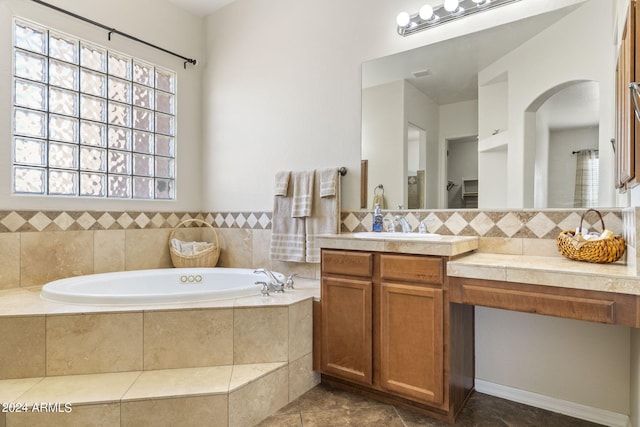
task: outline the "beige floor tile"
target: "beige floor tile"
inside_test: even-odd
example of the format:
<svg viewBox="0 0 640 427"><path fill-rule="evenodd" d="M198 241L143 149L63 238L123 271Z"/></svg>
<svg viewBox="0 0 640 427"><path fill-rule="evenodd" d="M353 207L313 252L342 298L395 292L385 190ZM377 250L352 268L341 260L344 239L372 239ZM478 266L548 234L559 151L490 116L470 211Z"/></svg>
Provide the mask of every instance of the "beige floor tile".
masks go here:
<svg viewBox="0 0 640 427"><path fill-rule="evenodd" d="M16 401L23 394L37 384L44 378L41 377L34 378L12 379L0 381L0 403L6 403Z"/></svg>
<svg viewBox="0 0 640 427"><path fill-rule="evenodd" d="M289 306L289 360L295 360L313 351L313 326L312 301L311 299Z"/></svg>
<svg viewBox="0 0 640 427"><path fill-rule="evenodd" d="M71 406L71 411L67 413L63 412L56 413L38 412L33 412L21 414L8 414L8 419L7 424L12 427L50 427L54 426L75 427L120 427L120 403L111 403L109 404Z"/></svg>
<svg viewBox="0 0 640 427"><path fill-rule="evenodd" d="M236 389L267 375L285 366L285 362L278 362L274 363L265 363L257 364L235 365L233 367L233 371L229 385L229 390L232 391L236 390Z"/></svg>
<svg viewBox="0 0 640 427"><path fill-rule="evenodd" d="M221 251L218 266L223 267L256 268L253 262L252 251L252 230L247 229L227 228L217 230L221 240Z"/></svg>
<svg viewBox="0 0 640 427"><path fill-rule="evenodd" d="M45 375L45 316L34 316L32 317L0 317L0 335L2 343L0 347L0 379L36 377Z"/></svg>
<svg viewBox="0 0 640 427"><path fill-rule="evenodd" d="M93 273L93 231L67 231L65 232L31 232L21 233L20 257L21 273L21 287L41 285L53 280Z"/></svg>
<svg viewBox="0 0 640 427"><path fill-rule="evenodd" d="M20 285L20 233L0 233L0 253L3 255L0 258L0 289L5 289L19 287Z"/></svg>
<svg viewBox="0 0 640 427"><path fill-rule="evenodd" d="M94 233L94 273L99 273L121 271L125 269L125 230L96 230Z"/></svg>
<svg viewBox="0 0 640 427"><path fill-rule="evenodd" d="M263 308L235 309L234 320L234 363L239 364L287 361L288 357L288 307L265 307Z"/></svg>
<svg viewBox="0 0 640 427"><path fill-rule="evenodd" d="M144 370L176 368L229 365L233 364L233 309L211 309L209 310L193 310L146 312L144 316Z"/></svg>
<svg viewBox="0 0 640 427"><path fill-rule="evenodd" d="M139 376L141 372L127 372L98 374L76 375L47 377L19 397L23 403L44 402L68 402L74 405L86 403L94 404L115 402L120 400L125 393Z"/></svg>
<svg viewBox="0 0 640 427"><path fill-rule="evenodd" d="M289 364L289 400L290 402L297 398L319 384L320 380L320 374L314 371L312 366L313 362L313 357L312 352L296 360L291 361Z"/></svg>
<svg viewBox="0 0 640 427"><path fill-rule="evenodd" d="M122 402L122 427L141 427L186 426L228 427L228 398L225 394L182 398L133 401Z"/></svg>
<svg viewBox="0 0 640 427"><path fill-rule="evenodd" d="M288 386L288 369L284 367L228 394L229 395L229 427L236 427L253 426L277 411L280 408L287 404Z"/></svg>
<svg viewBox="0 0 640 427"><path fill-rule="evenodd" d="M171 229L147 229L141 230L133 229L131 230L125 230L125 270L131 270L164 268L168 268L173 266L170 256L168 242Z"/></svg>
<svg viewBox="0 0 640 427"><path fill-rule="evenodd" d="M142 370L142 348L143 338L142 312L128 313L90 314L49 316L47 320L47 375L60 375L94 373Z"/></svg>
<svg viewBox="0 0 640 427"><path fill-rule="evenodd" d="M233 366L225 366L194 368L174 369L150 371L144 371L124 396L122 400L129 400L144 399L154 397L176 397L182 395L196 395L228 393Z"/></svg>

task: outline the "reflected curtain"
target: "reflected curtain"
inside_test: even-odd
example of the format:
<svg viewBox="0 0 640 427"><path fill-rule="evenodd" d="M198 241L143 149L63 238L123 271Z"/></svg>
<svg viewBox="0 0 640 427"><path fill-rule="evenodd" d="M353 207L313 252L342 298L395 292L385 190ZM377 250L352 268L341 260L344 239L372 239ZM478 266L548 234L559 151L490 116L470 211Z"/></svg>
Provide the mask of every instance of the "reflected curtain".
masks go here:
<svg viewBox="0 0 640 427"><path fill-rule="evenodd" d="M574 207L593 207L597 205L598 197L599 175L599 157L598 150L586 149L575 152L576 156L576 173L574 199Z"/></svg>

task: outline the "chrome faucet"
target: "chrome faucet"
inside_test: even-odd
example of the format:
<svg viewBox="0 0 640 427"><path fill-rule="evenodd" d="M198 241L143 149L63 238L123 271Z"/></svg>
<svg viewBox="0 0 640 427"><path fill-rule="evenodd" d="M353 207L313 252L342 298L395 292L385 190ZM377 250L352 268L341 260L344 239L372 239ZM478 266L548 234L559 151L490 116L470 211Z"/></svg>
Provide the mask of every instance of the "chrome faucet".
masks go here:
<svg viewBox="0 0 640 427"><path fill-rule="evenodd" d="M398 215L396 215L394 219L395 219L395 221L399 222L402 228L402 233L411 233L412 229L411 225L408 222L405 217Z"/></svg>
<svg viewBox="0 0 640 427"><path fill-rule="evenodd" d="M383 218L384 230L384 231L389 232L394 232L396 231L394 221L389 218L385 218L387 217Z"/></svg>
<svg viewBox="0 0 640 427"><path fill-rule="evenodd" d="M260 268L253 271L256 274L264 274L268 280L267 284L268 290L277 293L283 293L285 288L285 283L277 279L273 272L264 268ZM256 282L256 284L262 284L265 282Z"/></svg>
<svg viewBox="0 0 640 427"><path fill-rule="evenodd" d="M424 234L428 233L429 231L428 227L428 223L430 223L434 221L434 218L426 218L422 220L419 225L419 233Z"/></svg>

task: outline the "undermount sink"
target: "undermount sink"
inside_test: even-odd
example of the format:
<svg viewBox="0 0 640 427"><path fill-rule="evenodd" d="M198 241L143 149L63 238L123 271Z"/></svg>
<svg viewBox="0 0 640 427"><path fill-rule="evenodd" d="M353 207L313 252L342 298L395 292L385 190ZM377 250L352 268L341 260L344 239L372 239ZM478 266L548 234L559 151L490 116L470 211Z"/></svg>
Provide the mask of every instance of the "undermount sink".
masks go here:
<svg viewBox="0 0 640 427"><path fill-rule="evenodd" d="M353 236L357 238L370 239L386 239L409 240L436 240L442 237L438 234L430 233L412 233L390 232L356 232Z"/></svg>

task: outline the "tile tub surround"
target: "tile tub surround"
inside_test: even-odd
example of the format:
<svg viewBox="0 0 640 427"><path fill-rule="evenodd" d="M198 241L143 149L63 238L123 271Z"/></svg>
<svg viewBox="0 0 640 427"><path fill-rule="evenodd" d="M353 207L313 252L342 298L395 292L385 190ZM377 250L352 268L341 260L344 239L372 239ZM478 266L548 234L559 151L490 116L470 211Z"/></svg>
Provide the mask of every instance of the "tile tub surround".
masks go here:
<svg viewBox="0 0 640 427"><path fill-rule="evenodd" d="M318 384L319 376L312 371L312 300L320 295L318 281L299 279L295 290L283 294L184 304L122 307L110 306L85 306L53 303L41 300L34 288L0 291L0 331L8 344L0 347L0 402L35 402L72 403L72 413L31 414L3 413L0 425L59 425L101 419L104 425L152 425L158 420L196 425L242 426L255 424ZM264 342L269 343L269 351L265 351Z"/></svg>
<svg viewBox="0 0 640 427"><path fill-rule="evenodd" d="M194 218L202 219L216 226L223 247L217 266L251 268L262 266L285 273L298 273L301 277L320 278L319 264L290 263L269 260L269 244L271 236L271 212L175 212L103 211L0 211L0 290L18 287L40 286L52 280L84 274L152 268L168 268L172 266L167 243L171 230L183 220ZM422 219L432 218L431 226L442 235L480 237L478 251L491 253L542 256L560 256L555 247L555 239L560 231L577 228L582 210L491 210L385 211L385 216L404 215L415 230ZM627 263L640 266L636 261L635 238L640 208L602 210L606 226L616 233L622 233L629 244ZM372 212L367 210L342 211L342 232L370 231ZM208 240L200 228L192 227L181 232L187 238ZM593 214L584 219L591 225L599 221Z"/></svg>

